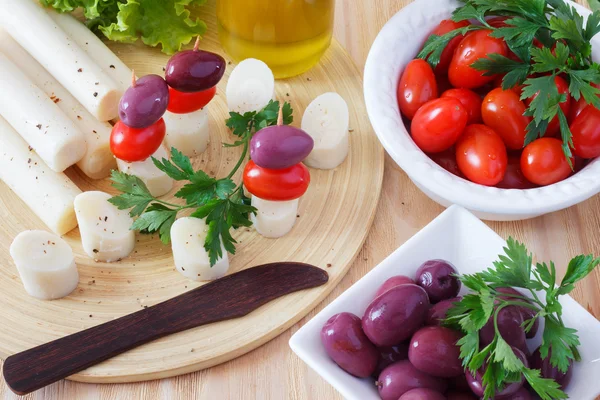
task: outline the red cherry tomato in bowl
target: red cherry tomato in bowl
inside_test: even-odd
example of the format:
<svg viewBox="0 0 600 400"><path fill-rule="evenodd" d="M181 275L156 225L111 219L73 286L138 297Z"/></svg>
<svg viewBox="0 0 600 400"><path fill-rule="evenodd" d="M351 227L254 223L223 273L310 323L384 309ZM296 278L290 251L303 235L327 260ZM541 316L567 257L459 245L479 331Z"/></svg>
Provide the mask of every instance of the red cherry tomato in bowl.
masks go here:
<svg viewBox="0 0 600 400"><path fill-rule="evenodd" d="M482 107L482 116L484 123L501 136L508 149L515 150L522 149L527 131L526 127L532 119L523 115L526 109L525 105L514 91L510 90L505 91L500 88L496 88L489 92L483 100Z"/></svg>
<svg viewBox="0 0 600 400"><path fill-rule="evenodd" d="M169 87L169 101L167 109L169 111L176 114L184 114L194 112L203 108L213 99L216 93L216 86L203 91L195 92L181 92Z"/></svg>
<svg viewBox="0 0 600 400"><path fill-rule="evenodd" d="M572 133L573 143L573 153L578 156L584 158L595 158L600 156L600 110L596 109L593 105L587 105L574 120L570 127Z"/></svg>
<svg viewBox="0 0 600 400"><path fill-rule="evenodd" d="M301 163L288 168L275 170L260 167L250 160L244 169L243 178L244 185L249 192L262 199L274 201L287 201L296 199L302 196L306 191L310 182L310 174L308 169Z"/></svg>
<svg viewBox="0 0 600 400"><path fill-rule="evenodd" d="M435 73L439 75L446 74L452 58L456 49L465 35L458 35L449 42L441 54L440 61L435 69ZM451 20L442 20L438 26L433 30L431 34L441 36L454 30L468 26L469 26L469 22L465 20L465 21L456 22Z"/></svg>
<svg viewBox="0 0 600 400"><path fill-rule="evenodd" d="M133 128L126 125L121 121L117 122L112 129L110 139L110 148L115 157L121 160L129 162L143 161L151 156L160 146L165 138L166 128L163 118L149 126L144 128Z"/></svg>
<svg viewBox="0 0 600 400"><path fill-rule="evenodd" d="M456 158L456 152L453 146L447 150L439 153L430 154L429 156L434 162L447 171L459 177L464 178L464 176L460 170L457 163Z"/></svg>
<svg viewBox="0 0 600 400"><path fill-rule="evenodd" d="M419 108L425 103L438 97L437 81L429 63L421 59L416 59L409 62L401 76L397 89L397 95L399 108L403 115L409 119L412 119Z"/></svg>
<svg viewBox="0 0 600 400"><path fill-rule="evenodd" d="M588 104L583 96L578 100L579 101L572 100L570 111L569 116L568 114L569 120L568 118L569 123L573 123L575 119L583 110ZM600 89L600 84L591 83L591 85L598 89Z"/></svg>
<svg viewBox="0 0 600 400"><path fill-rule="evenodd" d="M555 76L555 84L558 90L558 94L563 94L566 96L566 100L560 103L560 107L566 117L570 115L571 101L571 97L569 91L569 86L567 82L559 76ZM558 137L560 133L560 124L558 114L549 123L545 133L543 137ZM533 97L524 100L528 107L534 99L538 96L538 92Z"/></svg>
<svg viewBox="0 0 600 400"><path fill-rule="evenodd" d="M460 101L463 106L468 114L468 120L467 124L474 124L482 122L481 112L482 106L482 98L476 93L468 89L460 88L456 89L450 89L444 92L440 98L451 97L455 98Z"/></svg>
<svg viewBox="0 0 600 400"><path fill-rule="evenodd" d="M496 185L496 187L506 189L530 189L538 186L528 181L523 174L521 170L520 161L520 155L509 155L508 160L506 172L504 177L502 181Z"/></svg>
<svg viewBox="0 0 600 400"><path fill-rule="evenodd" d="M502 39L494 38L488 35L493 31L487 30L478 30L468 33L460 43L454 54L449 67L448 76L451 84L455 87L471 89L480 87L493 80L495 76L484 76L485 71L476 70L471 65L480 59L487 58L488 54L496 53L506 57L508 53L508 47Z"/></svg>
<svg viewBox="0 0 600 400"><path fill-rule="evenodd" d="M427 153L435 153L444 151L451 147L456 141L461 134L467 123L468 117L468 113L460 102L456 99L451 97L434 99L422 106L416 113L411 125L411 135L414 141L420 149Z"/></svg>
<svg viewBox="0 0 600 400"><path fill-rule="evenodd" d="M500 136L492 129L484 125L474 124L466 127L463 134L459 139L456 145L456 158L460 171L471 181L482 185L493 186L501 182L505 175L507 164L507 153L506 148Z"/></svg>
<svg viewBox="0 0 600 400"><path fill-rule="evenodd" d="M521 169L526 179L535 184L542 186L550 185L563 180L567 178L572 172L571 168L563 152L561 140L554 138L548 138L544 137L534 141L525 147L521 156Z"/></svg>

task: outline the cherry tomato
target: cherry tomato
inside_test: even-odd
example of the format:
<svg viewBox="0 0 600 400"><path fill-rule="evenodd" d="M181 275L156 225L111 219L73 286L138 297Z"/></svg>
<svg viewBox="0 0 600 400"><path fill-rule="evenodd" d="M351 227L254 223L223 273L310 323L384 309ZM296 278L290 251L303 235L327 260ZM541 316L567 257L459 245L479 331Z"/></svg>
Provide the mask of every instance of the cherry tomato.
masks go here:
<svg viewBox="0 0 600 400"><path fill-rule="evenodd" d="M563 112L565 116L569 116L570 112L571 104L571 97L569 93L569 86L567 82L559 76L555 76L555 84L557 87L559 94L566 94L566 100L560 103L560 107ZM557 114L550 122L548 126L544 135L546 137L557 137L560 133L560 124L559 119ZM528 107L533 100L537 97L538 93L533 96L525 100Z"/></svg>
<svg viewBox="0 0 600 400"><path fill-rule="evenodd" d="M440 98L451 97L455 98L460 101L463 106L468 114L468 120L467 124L473 124L482 122L481 112L482 106L482 99L479 95L472 91L468 89L459 88L457 89L451 89L444 92Z"/></svg>
<svg viewBox="0 0 600 400"><path fill-rule="evenodd" d="M507 57L508 48L503 40L489 36L491 30L478 30L468 33L460 43L455 52L449 67L448 74L451 84L455 87L459 87L471 89L483 86L487 83L493 81L494 76L484 76L485 71L481 71L474 69L471 65L479 59L486 58L488 54L496 53Z"/></svg>
<svg viewBox="0 0 600 400"><path fill-rule="evenodd" d="M574 158L574 172L576 173L580 171L588 165L591 160L590 159L586 159L576 156Z"/></svg>
<svg viewBox="0 0 600 400"><path fill-rule="evenodd" d="M509 155L507 165L506 172L502 181L496 185L496 187L506 189L529 189L537 187L537 186L527 180L523 174L521 170L520 161L520 155Z"/></svg>
<svg viewBox="0 0 600 400"><path fill-rule="evenodd" d="M437 153L448 149L454 144L466 126L468 118L468 113L459 101L454 98L448 97L433 100L422 106L416 113L411 125L411 134L413 139L419 148L428 153Z"/></svg>
<svg viewBox="0 0 600 400"><path fill-rule="evenodd" d="M513 17L500 16L498 17L493 17L487 20L487 23L491 26L496 28L500 28L512 26L506 23L506 20L513 18ZM519 57L513 52L509 49L508 48L507 57L515 61L521 61Z"/></svg>
<svg viewBox="0 0 600 400"><path fill-rule="evenodd" d="M460 170L457 163L455 149L452 147L440 153L435 153L430 155L431 160L447 171L457 176L464 178L464 176Z"/></svg>
<svg viewBox="0 0 600 400"><path fill-rule="evenodd" d="M486 20L489 25L495 28L501 28L509 26L505 21L511 17L499 16L497 17L493 17Z"/></svg>
<svg viewBox="0 0 600 400"><path fill-rule="evenodd" d="M442 93L448 90L453 88L448 79L447 75L437 75L436 77L437 83L438 93Z"/></svg>
<svg viewBox="0 0 600 400"><path fill-rule="evenodd" d="M216 94L216 86L206 90L197 92L181 92L169 87L169 101L167 110L173 113L180 114L190 113L201 109L209 103Z"/></svg>
<svg viewBox="0 0 600 400"><path fill-rule="evenodd" d="M574 120L570 126L573 140L573 153L578 156L584 158L594 158L600 156L600 110L596 109L593 105L587 105Z"/></svg>
<svg viewBox="0 0 600 400"><path fill-rule="evenodd" d="M308 169L301 163L288 168L275 170L259 167L251 159L246 166L243 175L243 182L247 190L254 195L262 199L274 201L287 201L296 199L302 196L306 191L310 182L310 174Z"/></svg>
<svg viewBox="0 0 600 400"><path fill-rule="evenodd" d="M482 109L482 116L484 123L501 136L507 148L514 150L522 149L524 144L526 133L526 127L532 119L523 115L526 109L525 105L514 91L509 90L505 91L500 88L496 88L489 92L483 100Z"/></svg>
<svg viewBox="0 0 600 400"><path fill-rule="evenodd" d="M435 73L439 75L447 74L450 63L456 49L465 35L458 35L449 42L443 52L440 58L440 61L435 69ZM464 27L469 26L469 22L465 20L466 21L455 22L451 20L442 20L438 26L431 33L440 36L441 36L454 30Z"/></svg>
<svg viewBox="0 0 600 400"><path fill-rule="evenodd" d="M542 186L549 185L563 180L569 176L572 171L562 149L562 143L560 139L543 137L534 141L525 147L521 156L521 169L526 179L535 184Z"/></svg>
<svg viewBox="0 0 600 400"><path fill-rule="evenodd" d="M144 128L132 128L119 121L113 127L110 138L110 148L115 157L121 160L129 162L143 161L151 156L160 146L164 139L166 131L166 126L162 118L153 124Z"/></svg>
<svg viewBox="0 0 600 400"><path fill-rule="evenodd" d="M569 123L573 123L575 119L588 104L582 95L579 100L575 102L574 99L572 101L569 115L568 116ZM600 84L592 83L590 84L595 87L600 89Z"/></svg>
<svg viewBox="0 0 600 400"><path fill-rule="evenodd" d="M402 75L398 84L397 91L398 103L400 110L405 117L412 119L419 108L427 102L438 97L437 82L432 69L428 62L421 59L415 59L408 63Z"/></svg>
<svg viewBox="0 0 600 400"><path fill-rule="evenodd" d="M501 182L504 177L507 166L507 153L506 148L500 136L492 129L484 125L474 124L466 127L463 134L459 139L456 145L456 158L460 171L470 180L475 183L488 186L493 186Z"/></svg>
<svg viewBox="0 0 600 400"><path fill-rule="evenodd" d="M502 88L502 82L505 75L506 74L501 74L503 75L497 75L493 82L494 89L495 88ZM522 94L522 92L524 85L520 84L522 85L517 85L509 89L510 90L514 91L519 97L520 98Z"/></svg>

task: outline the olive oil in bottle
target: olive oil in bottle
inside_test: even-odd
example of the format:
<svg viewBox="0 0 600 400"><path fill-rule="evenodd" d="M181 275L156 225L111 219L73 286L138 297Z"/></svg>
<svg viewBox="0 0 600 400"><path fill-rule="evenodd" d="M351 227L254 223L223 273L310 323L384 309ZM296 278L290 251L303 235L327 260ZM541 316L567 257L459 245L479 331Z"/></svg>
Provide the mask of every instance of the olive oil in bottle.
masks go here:
<svg viewBox="0 0 600 400"><path fill-rule="evenodd" d="M217 15L219 27L219 38L224 49L237 61L249 58L256 58L265 62L273 71L276 78L285 78L303 73L316 64L331 42L334 12L334 0L217 0Z"/></svg>

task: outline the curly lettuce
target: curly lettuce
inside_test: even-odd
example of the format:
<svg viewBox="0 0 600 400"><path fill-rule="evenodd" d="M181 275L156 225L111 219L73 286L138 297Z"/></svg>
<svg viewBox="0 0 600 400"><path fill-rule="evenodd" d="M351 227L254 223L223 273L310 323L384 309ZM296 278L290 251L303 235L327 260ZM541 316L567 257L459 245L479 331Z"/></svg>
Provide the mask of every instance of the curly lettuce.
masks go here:
<svg viewBox="0 0 600 400"><path fill-rule="evenodd" d="M206 0L39 0L42 4L63 13L82 9L88 27L96 32L101 32L110 40L131 43L141 39L144 44L154 47L160 45L164 53L172 54L180 50L182 46L189 43L197 36L202 36L206 31L206 24L198 18L191 17L191 12L194 7L204 4Z"/></svg>

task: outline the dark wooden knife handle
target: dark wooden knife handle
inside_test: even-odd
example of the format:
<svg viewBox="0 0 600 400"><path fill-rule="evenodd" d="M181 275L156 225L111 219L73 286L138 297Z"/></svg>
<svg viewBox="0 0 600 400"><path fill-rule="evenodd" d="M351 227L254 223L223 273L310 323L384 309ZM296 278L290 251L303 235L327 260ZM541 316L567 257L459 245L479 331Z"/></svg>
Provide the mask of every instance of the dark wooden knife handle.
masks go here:
<svg viewBox="0 0 600 400"><path fill-rule="evenodd" d="M159 304L8 357L3 366L4 377L9 387L16 393L22 395L29 393L138 346L167 335L214 322L243 316L272 300L292 292L321 285L327 282L328 276L326 272L318 268L300 263L273 263L244 270L212 282Z"/></svg>

